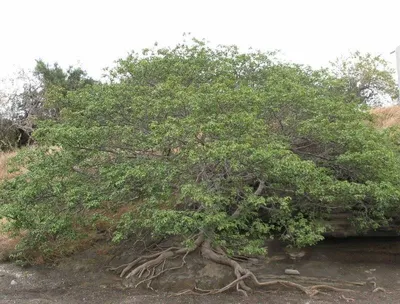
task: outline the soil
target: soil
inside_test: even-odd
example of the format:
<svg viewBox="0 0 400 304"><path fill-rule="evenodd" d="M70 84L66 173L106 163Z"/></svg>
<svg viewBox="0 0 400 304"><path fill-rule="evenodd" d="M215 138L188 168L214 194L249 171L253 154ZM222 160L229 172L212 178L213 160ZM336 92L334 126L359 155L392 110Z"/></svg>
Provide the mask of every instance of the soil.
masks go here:
<svg viewBox="0 0 400 304"><path fill-rule="evenodd" d="M138 303L146 304L171 303L246 303L253 304L257 303L282 304L296 303L307 304L344 303L400 303L400 238L350 238L327 240L316 246L305 250L303 258L291 259L278 242L272 242L269 247L269 259L254 259L245 264L262 280L267 280L274 276L297 282L317 284L334 283L341 287L350 288L353 292L335 292L331 291L311 297L284 286L254 291L247 298L234 291L210 296L175 296L169 291L155 291L143 288L127 288L128 284L115 273L106 271L107 266L111 264L117 265L123 261L131 259L134 254L128 250L129 244L117 253L109 250L100 242L84 252L65 259L57 265L24 268L8 263L0 264L0 304L19 303ZM172 275L166 275L152 286L166 285L161 282L173 282L178 290L191 280L184 274L201 273L204 280L214 280L218 277L223 280L224 266L214 266L204 261L199 265L200 258L197 252L191 257L187 256L188 265ZM285 269L294 269L300 271L300 276L284 275ZM349 285L345 282L357 282L363 285ZM182 279L173 281L172 276ZM229 278L229 268L225 273Z"/></svg>

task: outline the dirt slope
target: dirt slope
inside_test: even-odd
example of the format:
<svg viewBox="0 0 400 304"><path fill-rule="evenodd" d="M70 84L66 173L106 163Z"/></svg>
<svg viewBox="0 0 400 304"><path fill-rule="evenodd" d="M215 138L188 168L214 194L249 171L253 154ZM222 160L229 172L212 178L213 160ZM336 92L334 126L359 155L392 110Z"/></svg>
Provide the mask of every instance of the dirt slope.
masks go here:
<svg viewBox="0 0 400 304"><path fill-rule="evenodd" d="M375 117L375 118L374 122L377 127L382 128L386 128L394 126L400 126L400 104L395 106L380 108L376 108L371 111L371 112Z"/></svg>
<svg viewBox="0 0 400 304"><path fill-rule="evenodd" d="M311 280L323 283L328 281L343 284L347 282L360 282L362 286L350 286L355 291L346 293L328 292L311 298L299 292L283 287L261 290L251 293L247 299L234 291L214 296L186 296L174 297L169 294L161 292L157 293L151 290L125 288L124 283L116 274L104 271L108 260L115 254L98 255L99 249L104 247L100 243L88 250L65 260L60 264L51 268L43 266L39 267L23 268L10 264L0 264L0 304L21 303L63 303L68 304L91 303L131 303L153 304L160 303L212 303L285 304L289 303L314 304L341 303L387 303L400 304L400 242L397 238L381 240L361 239L328 240L308 250L303 258L297 261L290 260L279 244L271 247L270 260L259 260L253 267L262 280L267 280L272 276L283 276L284 270L291 267L300 271L301 276L291 277L292 281ZM127 250L118 255L127 257L135 254ZM196 253L188 262L196 259ZM382 288L374 293L376 287ZM204 268L213 269L209 265Z"/></svg>

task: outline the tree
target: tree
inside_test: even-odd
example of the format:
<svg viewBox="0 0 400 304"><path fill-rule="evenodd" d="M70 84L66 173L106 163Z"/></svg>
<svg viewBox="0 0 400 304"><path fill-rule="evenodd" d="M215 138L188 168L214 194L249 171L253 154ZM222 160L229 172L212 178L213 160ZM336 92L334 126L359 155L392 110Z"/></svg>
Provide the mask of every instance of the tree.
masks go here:
<svg viewBox="0 0 400 304"><path fill-rule="evenodd" d="M13 128L25 136L30 136L33 131L38 120L49 119L55 119L58 115L58 103L61 102L68 92L82 88L87 85L91 85L95 82L92 78L88 77L86 72L79 68L70 67L65 71L56 63L52 65L47 64L41 60L37 60L33 73L22 71L18 75L15 88L9 92L3 92L1 95L2 102L7 110L1 115L6 119L11 120Z"/></svg>
<svg viewBox="0 0 400 304"><path fill-rule="evenodd" d="M346 91L349 99L355 101L373 106L378 106L385 102L392 102L393 100L397 103L399 96L399 90L394 77L395 70L390 67L389 63L380 56L375 56L369 53L363 54L357 51L344 58L338 58L332 65L331 70L334 75L341 81L342 85L340 89Z"/></svg>
<svg viewBox="0 0 400 304"><path fill-rule="evenodd" d="M12 150L30 143L30 128L24 127L29 124L23 118L23 113L19 107L24 90L26 92L28 85L33 86L35 82L35 78L21 70L16 77L5 79L1 81L2 88L0 92L0 136L1 138L0 151Z"/></svg>
<svg viewBox="0 0 400 304"><path fill-rule="evenodd" d="M338 80L324 71L315 71L307 67L279 62L269 53L241 53L235 46L212 48L197 39L191 44L180 44L172 49L147 49L142 54L132 53L109 72L109 81L67 92L60 106L59 119L42 121L34 134L41 147L21 153L16 161L27 169L26 173L1 184L0 214L10 219L11 228L26 230L26 245L37 250L48 250L52 241L77 237L79 225L88 225L111 210L128 206L130 211L124 214L114 232L114 242L148 232L155 238L179 236L182 242L180 247L172 247L160 253L142 257L122 269L121 276L134 279L148 269L151 274L137 283L149 282L165 272L156 267L164 261L180 255L183 260L193 250L201 250L203 257L232 268L237 278L222 289L211 291L216 294L232 287L247 295L250 280L254 286L267 286L284 282L259 282L253 274L233 259L233 255L258 255L266 253L265 241L272 237L280 238L292 246L302 247L314 244L322 239L330 225L325 221L334 210L345 210L351 212L353 223L362 231L376 228L386 223L399 209L399 155L392 134L377 130L367 122L370 118L368 112L338 87ZM312 295L321 287L305 287L289 282L285 283ZM50 152L48 146L58 146L59 150Z"/></svg>

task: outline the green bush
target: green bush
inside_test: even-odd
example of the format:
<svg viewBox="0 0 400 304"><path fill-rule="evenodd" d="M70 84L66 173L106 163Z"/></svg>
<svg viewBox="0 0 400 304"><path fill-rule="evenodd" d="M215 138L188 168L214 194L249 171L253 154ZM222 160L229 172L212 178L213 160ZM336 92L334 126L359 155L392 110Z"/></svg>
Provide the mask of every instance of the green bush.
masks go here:
<svg viewBox="0 0 400 304"><path fill-rule="evenodd" d="M28 172L2 184L0 192L0 215L9 218L14 229L28 230L26 246L37 247L51 239L76 237L77 225L90 225L90 214L127 207L130 211L123 215L113 238L118 241L144 229L162 237L179 235L190 244L192 236L201 233L215 245L220 245L228 251L248 254L264 252L264 240L276 236L296 246L310 245L319 241L327 227L323 220L333 212L343 210L351 213L354 224L364 231L384 224L399 211L399 179L400 165L397 145L387 131L376 130L369 122L369 112L357 101L349 101L334 77L326 71L278 61L273 54L258 52L241 54L235 46L213 48L196 39L192 44L180 44L172 49L149 49L140 54L133 53L108 72L108 82L94 84L68 93L65 98L56 100L61 113L57 119L40 122L34 135L41 148L25 151L19 155L18 164L26 167ZM49 154L48 146L61 147Z"/></svg>

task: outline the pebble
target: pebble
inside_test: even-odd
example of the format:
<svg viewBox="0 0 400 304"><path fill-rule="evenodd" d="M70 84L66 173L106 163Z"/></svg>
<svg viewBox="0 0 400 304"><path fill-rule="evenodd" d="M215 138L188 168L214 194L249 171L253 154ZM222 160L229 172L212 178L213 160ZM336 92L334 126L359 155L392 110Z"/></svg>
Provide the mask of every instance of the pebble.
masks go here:
<svg viewBox="0 0 400 304"><path fill-rule="evenodd" d="M14 280L12 280L10 284L12 285L16 285L18 283Z"/></svg>
<svg viewBox="0 0 400 304"><path fill-rule="evenodd" d="M290 269L285 269L285 274L292 275L300 275L300 272L298 270Z"/></svg>

